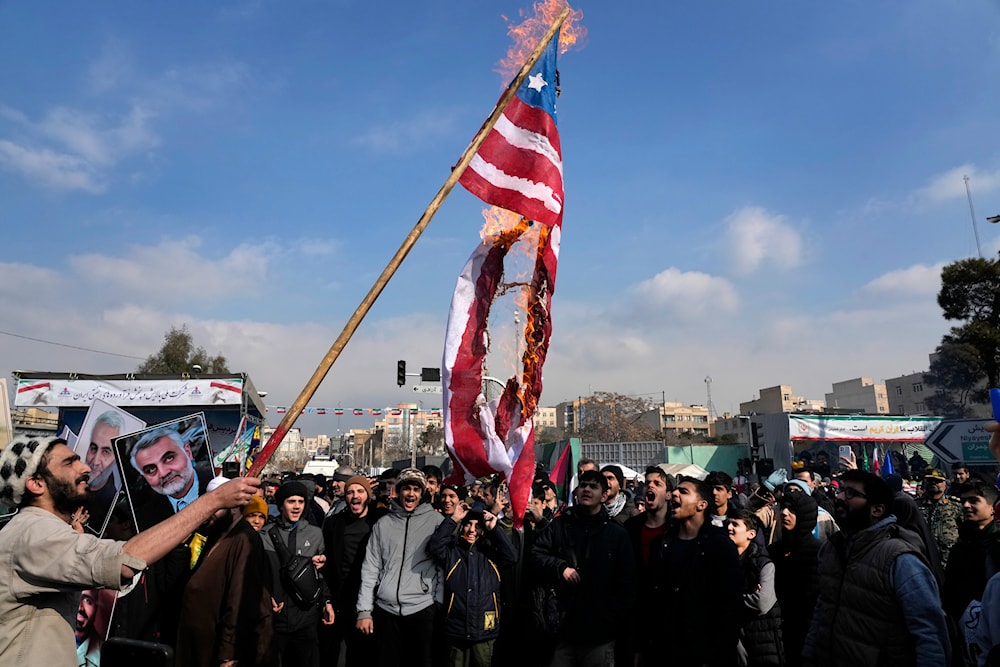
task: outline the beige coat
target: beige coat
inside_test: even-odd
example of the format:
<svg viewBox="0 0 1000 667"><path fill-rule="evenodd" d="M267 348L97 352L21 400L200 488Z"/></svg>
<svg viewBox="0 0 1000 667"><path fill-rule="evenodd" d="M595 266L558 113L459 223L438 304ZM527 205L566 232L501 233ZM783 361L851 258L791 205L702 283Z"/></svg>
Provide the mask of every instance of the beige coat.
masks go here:
<svg viewBox="0 0 1000 667"><path fill-rule="evenodd" d="M124 564L138 572L146 568L144 562L123 552L123 543L78 533L56 515L38 508L28 507L21 509L0 533L0 664L21 667L74 667L78 663L73 629L81 591L90 588L122 588L121 569Z"/></svg>

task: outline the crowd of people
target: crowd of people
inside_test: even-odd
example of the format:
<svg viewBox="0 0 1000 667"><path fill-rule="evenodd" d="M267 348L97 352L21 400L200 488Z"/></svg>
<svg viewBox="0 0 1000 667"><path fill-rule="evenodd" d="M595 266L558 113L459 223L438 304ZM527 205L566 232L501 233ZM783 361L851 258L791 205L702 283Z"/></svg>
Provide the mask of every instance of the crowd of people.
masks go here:
<svg viewBox="0 0 1000 667"><path fill-rule="evenodd" d="M939 469L925 468L916 496L900 475L882 476L859 469L853 456L830 469L827 462L803 458L755 483L740 471L710 471L705 479L669 475L659 465L646 468L642 481L625 479L621 467L580 460L572 496L562 500L544 468L537 469L526 516L513 517L506 483L494 476L460 486L448 484L437 466L388 470L373 479L343 465L333 476L288 474L271 480L213 478L203 493L165 519L123 541L101 539L85 531L90 469L61 439L18 439L0 453L0 501L19 509L0 535L0 663L30 666L98 665L105 637L125 636L170 648L179 666L388 667L586 666L885 665L955 666L1000 664L1000 529L996 524L997 486L960 464L952 466L950 479ZM129 635L130 625L110 618L122 614L156 616L149 633ZM144 580L154 563L169 562L156 580ZM999 424L991 423L993 451L1000 450Z"/></svg>

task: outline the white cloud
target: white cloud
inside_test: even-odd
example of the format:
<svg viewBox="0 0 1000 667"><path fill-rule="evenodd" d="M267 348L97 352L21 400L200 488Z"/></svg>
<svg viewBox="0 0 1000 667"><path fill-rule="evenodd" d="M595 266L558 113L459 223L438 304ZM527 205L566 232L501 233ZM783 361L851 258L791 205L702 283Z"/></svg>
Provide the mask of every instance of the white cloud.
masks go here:
<svg viewBox="0 0 1000 667"><path fill-rule="evenodd" d="M927 184L917 192L917 199L938 202L959 198L966 198L967 194L964 177L969 176L969 185L973 192L980 194L997 190L1000 186L1000 170L980 172L973 164L964 164L932 177Z"/></svg>
<svg viewBox="0 0 1000 667"><path fill-rule="evenodd" d="M266 245L239 245L222 257L209 257L198 253L201 241L193 236L178 241L168 240L154 246L132 246L124 258L92 253L71 257L68 263L81 280L105 290L130 298L152 299L167 303L174 303L192 299L203 301L234 296L250 285L258 284L266 278L270 254Z"/></svg>
<svg viewBox="0 0 1000 667"><path fill-rule="evenodd" d="M110 169L129 157L152 149L159 145L160 139L149 127L150 114L140 106L136 105L122 118L110 121L98 115L62 107L51 108L42 120L35 123L20 111L6 107L0 110L2 116L16 124L25 136L16 141L0 139L0 164L46 187L62 190L78 190L96 194L106 191L110 178Z"/></svg>
<svg viewBox="0 0 1000 667"><path fill-rule="evenodd" d="M944 266L942 262L931 266L917 265L889 272L871 281L862 287L860 291L866 294L883 297L934 296L939 290L941 286L941 272Z"/></svg>
<svg viewBox="0 0 1000 667"><path fill-rule="evenodd" d="M800 265L803 258L803 243L800 233L786 221L784 216L770 214L761 207L747 206L733 213L726 219L727 231L726 241L727 251L731 264L738 274L746 274L754 272L766 263L780 269L789 269Z"/></svg>
<svg viewBox="0 0 1000 667"><path fill-rule="evenodd" d="M412 152L450 133L454 125L455 113L438 110L429 110L417 114L411 118L373 127L355 138L353 142L377 153L407 153Z"/></svg>
<svg viewBox="0 0 1000 667"><path fill-rule="evenodd" d="M236 60L194 66L169 68L160 76L145 76L132 72L128 50L120 43L111 41L105 45L100 55L84 73L84 81L91 93L101 98L102 108L119 109L117 113L101 112L62 105L51 106L36 121L18 109L0 106L0 119L8 120L19 136L0 136L0 165L25 177L30 181L48 188L102 194L117 177L115 170L132 158L145 155L161 146L161 138L154 127L154 120L183 111L199 111L219 105L253 83L249 68ZM142 180L142 174L133 168L122 174L122 178L135 182ZM128 98L106 98L119 91Z"/></svg>
<svg viewBox="0 0 1000 667"><path fill-rule="evenodd" d="M49 111L46 117L36 128L39 134L63 146L70 152L97 166L106 167L112 166L127 157L156 147L160 142L159 137L152 132L147 124L151 114L139 106L133 106L127 114L113 123L106 123L100 117L75 110L57 107Z"/></svg>
<svg viewBox="0 0 1000 667"><path fill-rule="evenodd" d="M6 293L11 295L24 294L32 294L37 297L40 293L47 293L50 289L58 287L61 282L59 274L51 269L23 263L10 263L0 262L0 293Z"/></svg>
<svg viewBox="0 0 1000 667"><path fill-rule="evenodd" d="M103 175L99 173L88 163L79 157L45 148L27 147L0 138L0 166L22 175L44 187L59 190L77 190L97 194L105 191L107 182Z"/></svg>
<svg viewBox="0 0 1000 667"><path fill-rule="evenodd" d="M725 279L698 272L684 272L672 267L638 284L631 288L636 301L635 309L649 313L655 313L662 318L690 322L700 320L715 314L734 312L737 308L740 301L733 285Z"/></svg>

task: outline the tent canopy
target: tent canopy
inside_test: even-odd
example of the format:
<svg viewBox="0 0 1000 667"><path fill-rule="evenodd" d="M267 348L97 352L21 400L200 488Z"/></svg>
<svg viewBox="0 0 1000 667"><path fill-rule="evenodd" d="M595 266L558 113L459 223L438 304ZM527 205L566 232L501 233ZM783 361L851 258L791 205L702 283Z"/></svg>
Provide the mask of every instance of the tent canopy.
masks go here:
<svg viewBox="0 0 1000 667"><path fill-rule="evenodd" d="M700 480L704 480L707 476L708 472L703 468L697 464L685 463L677 463L673 464L665 463L660 463L656 465L670 475L677 476L677 475L693 477Z"/></svg>
<svg viewBox="0 0 1000 667"><path fill-rule="evenodd" d="M619 467L622 472L624 480L629 481L629 480L644 481L644 474L636 471L633 469L623 464L615 462L605 463L600 464L599 469L603 469L607 465L614 465Z"/></svg>

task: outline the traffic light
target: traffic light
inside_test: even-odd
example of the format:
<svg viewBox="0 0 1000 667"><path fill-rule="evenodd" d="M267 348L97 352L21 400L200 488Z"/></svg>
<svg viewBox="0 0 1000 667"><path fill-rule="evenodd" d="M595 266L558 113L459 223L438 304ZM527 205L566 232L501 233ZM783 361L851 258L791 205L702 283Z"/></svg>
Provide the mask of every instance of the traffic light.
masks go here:
<svg viewBox="0 0 1000 667"><path fill-rule="evenodd" d="M406 364L405 360L399 360L397 363L397 385L401 387L406 384Z"/></svg>
<svg viewBox="0 0 1000 667"><path fill-rule="evenodd" d="M441 382L441 373L440 368L428 368L424 367L421 371L421 382Z"/></svg>

